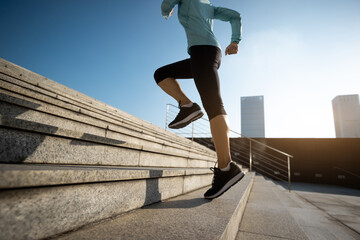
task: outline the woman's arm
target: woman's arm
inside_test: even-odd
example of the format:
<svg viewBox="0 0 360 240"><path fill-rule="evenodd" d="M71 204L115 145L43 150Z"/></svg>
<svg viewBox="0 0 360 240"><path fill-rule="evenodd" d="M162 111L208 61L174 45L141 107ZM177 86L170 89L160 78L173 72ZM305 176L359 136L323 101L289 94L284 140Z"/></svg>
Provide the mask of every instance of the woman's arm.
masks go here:
<svg viewBox="0 0 360 240"><path fill-rule="evenodd" d="M237 11L225 8L219 7L215 7L214 10L214 18L217 19L230 22L232 31L231 42L239 43L239 42L241 39L241 19L240 15Z"/></svg>
<svg viewBox="0 0 360 240"><path fill-rule="evenodd" d="M167 19L172 15L174 6L180 2L180 0L163 0L161 7L162 15L165 19Z"/></svg>

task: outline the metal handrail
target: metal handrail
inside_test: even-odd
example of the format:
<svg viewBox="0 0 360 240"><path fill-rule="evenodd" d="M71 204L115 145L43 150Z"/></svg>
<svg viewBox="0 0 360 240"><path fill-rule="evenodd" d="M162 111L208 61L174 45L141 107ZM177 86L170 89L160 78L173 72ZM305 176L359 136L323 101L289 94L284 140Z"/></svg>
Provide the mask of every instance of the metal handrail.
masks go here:
<svg viewBox="0 0 360 240"><path fill-rule="evenodd" d="M332 167L335 169L337 169L349 174L354 176L358 178L360 178L360 176L347 170L337 167Z"/></svg>
<svg viewBox="0 0 360 240"><path fill-rule="evenodd" d="M287 153L281 151L275 148L271 147L270 146L265 144L261 142L248 137L243 135L240 133L234 131L230 129L229 131L233 133L237 134L244 138L248 139L253 142L255 142L270 149L289 157L293 158L293 156Z"/></svg>
<svg viewBox="0 0 360 240"><path fill-rule="evenodd" d="M237 132L230 129L229 132L230 132L239 136L242 138L249 140L249 165L250 171L252 171L253 165L253 154L255 150L254 149L254 143L258 144L261 146L265 147L282 155L286 156L287 160L283 160L287 162L287 166L283 166L287 168L288 176L287 175L288 181L288 188L290 192L291 190L291 172L290 163L293 156L280 150L270 146L266 144L251 138L243 135L242 134ZM166 106L167 110L166 115L166 123L165 130L167 130L167 126L168 122L170 106L177 108L179 108L178 107L172 104L167 104ZM194 123L192 123L191 134L191 139L194 140ZM270 160L276 159L281 160L281 159L268 153L265 153L273 158L273 159ZM204 129L205 128L201 128L201 133L195 133L198 134L206 134L208 133L203 133ZM203 117L201 119L206 121L209 122L209 120ZM180 132L182 133L177 133L183 135L187 134L188 133ZM269 158L269 156L266 157L260 154L258 154L264 158ZM268 175L272 175L275 178L279 179L278 177L271 174ZM264 168L269 169L268 167L264 166L263 165Z"/></svg>

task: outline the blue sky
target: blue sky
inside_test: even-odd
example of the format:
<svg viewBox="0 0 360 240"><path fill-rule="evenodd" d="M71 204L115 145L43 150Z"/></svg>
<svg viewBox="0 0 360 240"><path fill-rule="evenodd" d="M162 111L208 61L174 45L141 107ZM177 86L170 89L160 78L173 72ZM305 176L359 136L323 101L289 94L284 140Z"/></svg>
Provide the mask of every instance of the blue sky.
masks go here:
<svg viewBox="0 0 360 240"><path fill-rule="evenodd" d="M178 21L176 12L169 20L163 19L160 13L161 0L1 0L0 15L1 36L0 41L0 57L33 71L159 126L164 127L166 103L177 103L159 89L153 79L153 72L163 65L187 58L185 33ZM223 98L229 117L230 128L240 132L240 96L264 95L265 103L265 125L266 137L335 137L331 100L338 95L360 94L360 0L306 0L302 1L288 0L214 0L212 5L233 8L242 14L243 36L237 55L223 57L219 72ZM214 31L224 50L230 40L231 32L230 23L215 21ZM192 80L180 80L184 90L193 101L201 102Z"/></svg>

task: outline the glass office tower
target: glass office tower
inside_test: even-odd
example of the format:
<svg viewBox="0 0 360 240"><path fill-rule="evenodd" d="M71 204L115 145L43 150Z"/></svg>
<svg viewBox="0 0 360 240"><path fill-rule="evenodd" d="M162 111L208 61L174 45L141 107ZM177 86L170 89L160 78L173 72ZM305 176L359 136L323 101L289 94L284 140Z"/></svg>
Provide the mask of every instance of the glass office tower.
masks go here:
<svg viewBox="0 0 360 240"><path fill-rule="evenodd" d="M264 107L264 96L250 96L248 97L241 97L241 131L242 135L249 137L256 138L265 138L265 130Z"/></svg>

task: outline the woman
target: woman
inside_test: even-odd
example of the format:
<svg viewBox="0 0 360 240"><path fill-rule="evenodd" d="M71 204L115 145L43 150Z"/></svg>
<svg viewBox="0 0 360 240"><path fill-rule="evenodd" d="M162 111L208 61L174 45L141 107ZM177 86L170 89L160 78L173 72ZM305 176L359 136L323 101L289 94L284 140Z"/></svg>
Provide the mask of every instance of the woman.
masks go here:
<svg viewBox="0 0 360 240"><path fill-rule="evenodd" d="M218 19L230 22L232 31L231 42L225 51L225 55L238 53L238 46L241 36L241 21L240 14L236 11L224 8L212 6L208 0L163 0L161 7L162 15L167 19L172 15L174 6L178 4L178 17L181 24L184 28L187 36L189 58L160 68L155 71L154 77L159 87L172 97L179 103L180 111L176 118L169 125L170 128L181 128L202 117L203 113L198 105L194 103L185 95L176 79L186 79L193 78L201 98L202 103L210 121L210 125L212 136L216 151L218 160L218 168L211 168L214 172L214 176L212 186L204 195L205 198L212 199L221 195L242 178L244 174L236 164L231 161L228 132L229 134L229 129L226 119L226 114L221 97L220 90L219 76L217 71L220 66L221 60L221 48L213 32L213 19Z"/></svg>

